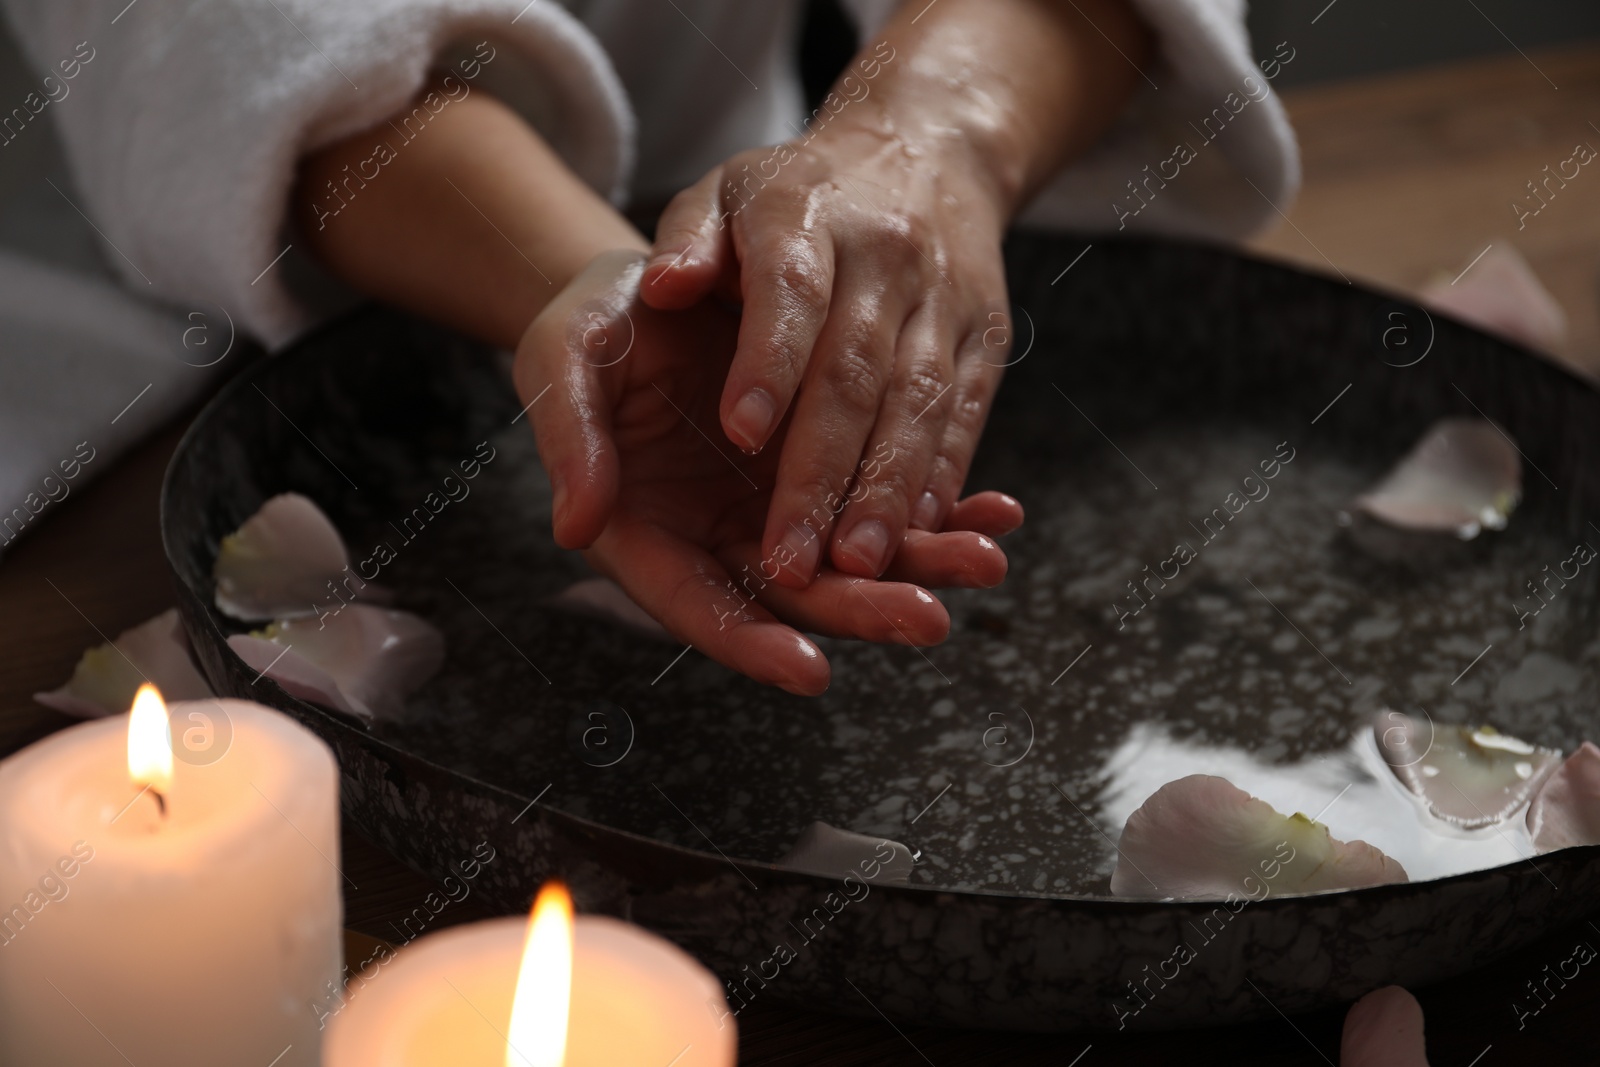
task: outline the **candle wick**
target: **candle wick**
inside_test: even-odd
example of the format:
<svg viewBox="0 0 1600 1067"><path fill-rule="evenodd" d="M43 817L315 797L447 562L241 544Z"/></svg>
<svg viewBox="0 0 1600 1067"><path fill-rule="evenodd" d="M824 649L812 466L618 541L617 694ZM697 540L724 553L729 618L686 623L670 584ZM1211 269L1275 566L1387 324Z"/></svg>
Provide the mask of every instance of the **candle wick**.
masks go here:
<svg viewBox="0 0 1600 1067"><path fill-rule="evenodd" d="M161 817L165 819L167 812L167 806L163 793L154 789L150 790L156 800Z"/></svg>

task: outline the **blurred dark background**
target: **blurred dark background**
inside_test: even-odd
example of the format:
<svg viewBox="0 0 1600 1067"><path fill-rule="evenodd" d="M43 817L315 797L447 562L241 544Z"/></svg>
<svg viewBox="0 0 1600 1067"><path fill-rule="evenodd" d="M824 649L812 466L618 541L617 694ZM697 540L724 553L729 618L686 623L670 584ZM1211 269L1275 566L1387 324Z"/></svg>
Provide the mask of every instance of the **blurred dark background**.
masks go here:
<svg viewBox="0 0 1600 1067"><path fill-rule="evenodd" d="M1600 0L1359 0L1246 0L1249 26L1257 58L1270 57L1282 41L1295 50L1295 58L1274 82L1278 88L1319 83L1470 58L1600 39ZM854 49L854 33L837 0L811 0L805 22L801 59L808 98L819 101L837 72L847 63Z"/></svg>
<svg viewBox="0 0 1600 1067"><path fill-rule="evenodd" d="M1257 0L1248 4L1248 21L1257 57L1270 57L1279 42L1287 41L1297 54L1275 82L1277 88L1330 81L1468 58L1600 39L1600 0L1340 0Z"/></svg>

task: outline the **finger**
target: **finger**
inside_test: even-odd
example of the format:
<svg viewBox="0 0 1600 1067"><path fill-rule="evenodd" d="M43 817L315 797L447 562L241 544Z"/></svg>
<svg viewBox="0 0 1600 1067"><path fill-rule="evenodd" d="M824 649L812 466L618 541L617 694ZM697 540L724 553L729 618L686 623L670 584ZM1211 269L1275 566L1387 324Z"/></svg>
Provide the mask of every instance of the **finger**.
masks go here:
<svg viewBox="0 0 1600 1067"><path fill-rule="evenodd" d="M538 451L552 485L552 526L556 542L566 548L584 548L593 542L605 525L616 501L620 472L611 432L611 407L604 361L592 357L597 351L624 349L633 328L627 314L628 293L636 284L638 257L632 253L609 253L599 257L540 314L519 344L512 377L535 433Z"/></svg>
<svg viewBox="0 0 1600 1067"><path fill-rule="evenodd" d="M719 166L673 198L659 220L656 238L640 284L639 296L647 305L660 310L678 310L695 304L711 292L721 274L733 266L734 252L723 206L724 169Z"/></svg>
<svg viewBox="0 0 1600 1067"><path fill-rule="evenodd" d="M877 577L888 566L905 533L912 508L929 477L935 454L943 438L953 374L953 339L943 326L937 306L926 302L912 314L899 336L891 380L862 458L859 476L865 491L847 505L840 516L831 548L831 561L839 570L864 577Z"/></svg>
<svg viewBox="0 0 1600 1067"><path fill-rule="evenodd" d="M832 241L817 239L787 217L769 217L746 228L747 244L741 266L743 307L737 347L721 399L721 421L728 438L750 453L763 448L790 405L827 317L834 277ZM777 235L751 248L750 229Z"/></svg>
<svg viewBox="0 0 1600 1067"><path fill-rule="evenodd" d="M723 565L702 548L654 524L633 520L610 522L589 554L592 562L625 589L629 596L672 634L714 660L757 681L800 695L818 695L827 688L831 670L820 649L801 633L774 618L768 610L739 595Z"/></svg>
<svg viewBox="0 0 1600 1067"><path fill-rule="evenodd" d="M994 491L986 491L964 498L951 509L940 529L945 532L956 531L973 531L997 538L1012 532L1023 524L1026 516L1022 504L1010 495Z"/></svg>
<svg viewBox="0 0 1600 1067"><path fill-rule="evenodd" d="M927 484L912 513L911 526L926 530L938 530L959 498L1004 369L989 361L982 334L974 330L962 343L957 353L954 388L944 401L950 404L942 441L932 464Z"/></svg>
<svg viewBox="0 0 1600 1067"><path fill-rule="evenodd" d="M995 539L1019 527L1023 517L1022 505L1008 494L985 490L961 501L952 509L944 530L934 534L909 528L895 559L883 579L935 589L953 587L993 587L1003 580L1008 570L1008 558ZM758 559L751 553L722 548L717 554L728 563L746 599L755 599L766 588L772 587L779 566L771 555ZM729 514L721 533L713 535L716 541L739 542L738 532L767 512L766 499L754 495ZM826 569L819 573L818 581L833 571Z"/></svg>
<svg viewBox="0 0 1600 1067"><path fill-rule="evenodd" d="M930 588L993 588L1004 580L1009 567L1008 558L996 542L984 534L967 531L936 533L908 529L894 559L885 573L884 579L897 582L907 582Z"/></svg>
<svg viewBox="0 0 1600 1067"><path fill-rule="evenodd" d="M1420 1004L1409 992L1398 986L1387 986L1369 993L1356 1002L1347 1014L1342 1031L1340 1052L1342 1067L1427 1067L1424 1017Z"/></svg>
<svg viewBox="0 0 1600 1067"><path fill-rule="evenodd" d="M926 590L913 584L856 578L825 567L808 587L796 591L759 578L742 582L743 591L779 618L806 631L836 637L921 646L937 644L948 636L951 621L943 605ZM760 558L758 545L751 542L720 554L732 574L749 576L773 572L771 561Z"/></svg>
<svg viewBox="0 0 1600 1067"><path fill-rule="evenodd" d="M782 568L776 581L792 588L803 587L814 578L838 516L853 495L864 491L854 475L868 434L874 424L892 365L895 338L904 319L898 300L891 300L876 279L850 278L842 270L835 283L835 305L824 327L793 412L780 460L762 547ZM839 306L838 293L857 294L844 306Z"/></svg>

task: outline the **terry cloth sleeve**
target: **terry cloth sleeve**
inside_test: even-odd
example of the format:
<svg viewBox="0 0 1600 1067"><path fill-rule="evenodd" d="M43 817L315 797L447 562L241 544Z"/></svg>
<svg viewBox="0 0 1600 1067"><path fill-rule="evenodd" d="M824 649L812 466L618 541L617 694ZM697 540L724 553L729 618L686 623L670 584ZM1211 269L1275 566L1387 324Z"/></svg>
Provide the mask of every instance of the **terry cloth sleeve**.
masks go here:
<svg viewBox="0 0 1600 1067"><path fill-rule="evenodd" d="M74 60L70 94L49 105L73 173L77 205L106 239L106 258L135 291L183 304L207 301L224 307L244 329L275 346L308 325L312 316L287 279L317 276L301 256L287 221L289 192L300 156L394 117L418 94L434 65L446 62L467 88L490 83L522 111L580 177L604 195L619 201L630 177L635 130L625 92L601 46L571 15L553 3L520 0L85 0L0 0L12 27L39 74L61 79ZM425 137L426 110L410 126ZM401 153L407 131L399 131L390 143Z"/></svg>
<svg viewBox="0 0 1600 1067"><path fill-rule="evenodd" d="M1076 158L1045 186L1019 217L1019 224L1097 232L1154 232L1216 240L1242 239L1274 221L1295 195L1300 181L1299 153L1285 110L1270 83L1295 56L1291 41L1276 45L1272 58L1257 64L1252 58L1243 0L1129 0L1157 39L1156 59L1140 72L1140 87L1120 120L1095 147ZM902 0L844 0L864 38L877 32Z"/></svg>

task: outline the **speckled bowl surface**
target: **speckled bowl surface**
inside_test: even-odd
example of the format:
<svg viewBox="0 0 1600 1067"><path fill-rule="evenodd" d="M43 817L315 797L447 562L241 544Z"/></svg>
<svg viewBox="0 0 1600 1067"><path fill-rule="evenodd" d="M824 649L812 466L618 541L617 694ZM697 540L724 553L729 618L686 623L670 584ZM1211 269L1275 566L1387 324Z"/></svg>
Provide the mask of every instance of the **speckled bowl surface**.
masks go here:
<svg viewBox="0 0 1600 1067"><path fill-rule="evenodd" d="M1581 575L1529 625L1518 625L1526 584L1600 530L1600 398L1590 386L1508 344L1379 294L1200 245L1098 241L1068 272L1082 240L1018 235L1007 252L1019 337L969 488L1001 488L1025 501L1029 522L1007 540L1011 575L999 589L950 593L951 639L927 650L824 641L835 679L826 696L807 700L760 687L675 644L549 606L547 599L588 572L548 540L549 493L500 356L394 313L370 311L337 322L236 379L195 422L168 471L161 518L186 624L218 691L280 707L315 729L341 757L346 815L419 870L443 878L482 841L496 849L477 888L509 911L524 908L541 878L563 874L583 907L627 916L686 945L731 983L733 1008L761 996L943 1024L1049 1030L1192 1025L1308 1009L1394 982L1418 984L1479 966L1591 908L1600 884L1600 847L1534 857L1514 832L1444 841L1360 754L1360 737L1385 707L1444 723L1482 723L1563 750L1599 733L1595 576ZM211 569L219 541L270 496L288 490L315 499L341 529L356 561L385 557L378 580L446 633L447 664L396 719L363 724L292 698L232 655L225 637L240 628L211 607ZM1128 813L1163 782L1194 772L1219 773L1284 810L1320 815L1338 837L1368 839L1406 862L1413 884L1228 905L1117 900L1109 892L1115 837ZM1525 500L1506 531L1395 563L1378 562L1355 546L1336 514L1441 416L1493 417L1525 454ZM904 842L919 855L909 886L825 878L773 862L816 820ZM1224 504L1266 460L1277 472L1244 508ZM1161 586L1142 583L1181 543L1195 558Z"/></svg>

